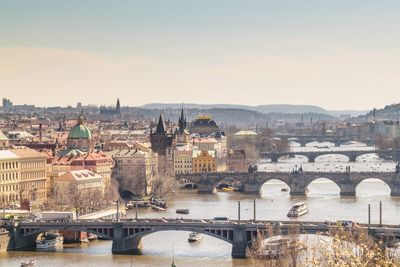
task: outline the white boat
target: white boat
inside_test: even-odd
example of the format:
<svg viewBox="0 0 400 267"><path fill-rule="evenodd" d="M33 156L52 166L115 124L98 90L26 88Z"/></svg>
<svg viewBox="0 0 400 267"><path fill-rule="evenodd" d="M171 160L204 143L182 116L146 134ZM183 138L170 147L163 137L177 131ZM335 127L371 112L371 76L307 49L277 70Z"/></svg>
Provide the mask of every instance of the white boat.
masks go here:
<svg viewBox="0 0 400 267"><path fill-rule="evenodd" d="M39 249L48 249L55 248L59 247L63 245L63 236L57 233L58 234L47 234L37 241L36 248Z"/></svg>
<svg viewBox="0 0 400 267"><path fill-rule="evenodd" d="M203 237L200 233L194 232L193 232L189 234L188 242L189 240L189 242L193 242L200 241Z"/></svg>
<svg viewBox="0 0 400 267"><path fill-rule="evenodd" d="M289 217L298 217L303 215L307 213L308 211L306 204L304 202L301 202L294 204L292 208L289 211L287 215Z"/></svg>
<svg viewBox="0 0 400 267"><path fill-rule="evenodd" d="M30 259L29 261L21 262L21 265L19 266L24 267L31 267L36 266L36 260L34 259Z"/></svg>

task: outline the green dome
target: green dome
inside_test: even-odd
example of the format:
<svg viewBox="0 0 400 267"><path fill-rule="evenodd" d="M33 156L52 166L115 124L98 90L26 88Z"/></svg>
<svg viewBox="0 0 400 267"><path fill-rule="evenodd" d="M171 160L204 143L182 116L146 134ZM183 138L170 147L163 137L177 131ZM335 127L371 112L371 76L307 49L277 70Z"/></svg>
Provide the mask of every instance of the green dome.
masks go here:
<svg viewBox="0 0 400 267"><path fill-rule="evenodd" d="M70 131L68 137L68 139L91 139L92 137L92 135L90 129L83 124L83 121L81 117L79 118L78 119L78 124L73 127Z"/></svg>

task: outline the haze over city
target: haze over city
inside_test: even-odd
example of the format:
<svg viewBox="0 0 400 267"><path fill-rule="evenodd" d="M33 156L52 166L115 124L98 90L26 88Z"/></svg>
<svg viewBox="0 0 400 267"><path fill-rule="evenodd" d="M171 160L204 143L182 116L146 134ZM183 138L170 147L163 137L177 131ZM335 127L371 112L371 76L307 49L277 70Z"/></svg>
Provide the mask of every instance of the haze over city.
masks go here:
<svg viewBox="0 0 400 267"><path fill-rule="evenodd" d="M329 109L351 109L366 110L394 103L400 80L399 74L400 39L398 35L400 20L398 13L400 6L398 1L163 1L122 1L112 4L108 1L42 1L0 1L0 85L2 96L13 99L18 104L29 103L41 106L70 105L79 101L88 104L114 104L116 96L124 97L124 105L137 106L154 102L216 103L258 105L263 104L314 104Z"/></svg>
<svg viewBox="0 0 400 267"><path fill-rule="evenodd" d="M261 267L400 266L400 104L399 100L400 70L400 1L388 0L278 0L130 0L126 1L82 0L0 0L0 266L41 267L65 266L88 267L132 266Z"/></svg>

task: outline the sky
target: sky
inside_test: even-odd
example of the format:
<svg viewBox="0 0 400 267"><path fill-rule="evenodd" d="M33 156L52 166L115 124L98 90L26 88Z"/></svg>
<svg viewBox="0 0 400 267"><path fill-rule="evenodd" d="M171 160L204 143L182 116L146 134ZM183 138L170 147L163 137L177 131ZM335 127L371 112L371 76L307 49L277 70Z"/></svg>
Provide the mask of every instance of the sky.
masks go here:
<svg viewBox="0 0 400 267"><path fill-rule="evenodd" d="M48 0L23 1L15 0L0 0L0 97L10 98L16 104L26 103L41 106L73 105L77 103L102 105L114 104L119 97L122 105L136 106L154 102L173 103L218 103L256 105L271 104L313 104L329 109L353 109L364 110L399 102L400 68L400 0L374 0L279 0L274 1L262 0L148 0L136 1L70 0L66 1Z"/></svg>

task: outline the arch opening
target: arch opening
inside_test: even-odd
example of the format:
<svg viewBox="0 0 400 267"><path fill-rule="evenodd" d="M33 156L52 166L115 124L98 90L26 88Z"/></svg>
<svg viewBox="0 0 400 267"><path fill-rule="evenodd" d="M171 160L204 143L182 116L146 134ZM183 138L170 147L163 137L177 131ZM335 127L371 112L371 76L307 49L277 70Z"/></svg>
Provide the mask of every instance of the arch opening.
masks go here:
<svg viewBox="0 0 400 267"><path fill-rule="evenodd" d="M306 192L307 196L320 196L325 195L323 196L331 195L333 196L340 195L341 190L339 186L334 182L330 179L321 177L322 178L317 178L313 180L308 184L306 188Z"/></svg>
<svg viewBox="0 0 400 267"><path fill-rule="evenodd" d="M222 192L228 192L237 191L241 191L243 187L242 183L237 179L233 177L225 177L216 184L216 187L217 191Z"/></svg>
<svg viewBox="0 0 400 267"><path fill-rule="evenodd" d="M315 158L315 162L349 162L350 160L351 159L347 156L343 154L337 153L332 152L332 153L320 155L316 157Z"/></svg>
<svg viewBox="0 0 400 267"><path fill-rule="evenodd" d="M290 189L290 188L287 183L279 179L271 179L267 181L261 186L261 195L275 196L278 195L289 195Z"/></svg>
<svg viewBox="0 0 400 267"><path fill-rule="evenodd" d="M278 158L277 162L280 163L306 163L308 162L308 158L306 156L299 154L290 154L288 155L284 155Z"/></svg>
<svg viewBox="0 0 400 267"><path fill-rule="evenodd" d="M231 255L232 245L225 241L210 235L202 234L202 240L194 242L188 242L188 238L190 231L184 230L166 230L152 233L142 237L142 244L141 253L145 255L165 255L170 257L172 248L172 244L174 244L174 248L175 256L182 257L196 255L196 257L230 257Z"/></svg>
<svg viewBox="0 0 400 267"><path fill-rule="evenodd" d="M363 180L356 185L356 196L363 196L367 197L372 196L390 196L391 194L391 189L389 185L384 181L378 178L369 178Z"/></svg>

